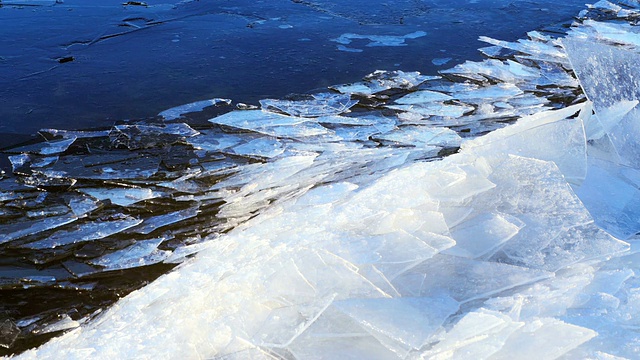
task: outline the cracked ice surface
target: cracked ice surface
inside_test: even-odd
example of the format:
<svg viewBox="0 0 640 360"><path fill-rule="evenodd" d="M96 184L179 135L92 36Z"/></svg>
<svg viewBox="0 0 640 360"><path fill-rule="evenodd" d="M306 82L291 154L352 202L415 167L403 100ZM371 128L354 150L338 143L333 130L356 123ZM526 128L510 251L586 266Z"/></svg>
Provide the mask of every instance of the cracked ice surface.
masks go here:
<svg viewBox="0 0 640 360"><path fill-rule="evenodd" d="M56 207L45 208L47 189L56 172L43 170L57 165L62 172L65 155L52 159L37 151L21 150L15 159L14 172L31 176L37 190L8 184L2 195L11 210L19 204L60 223L23 223L55 239L67 239L104 225L114 231L109 238L133 234L140 236L109 253L90 235L74 260L63 262L66 269L80 277L107 271L181 260L199 250L199 254L151 284L132 293L84 325L25 354L23 358L54 358L63 352L70 357L124 358L142 354L149 357L304 359L326 357L415 358L631 358L640 351L637 312L640 307L635 199L640 179L635 161L636 137L620 137L623 132L633 133L637 97L633 65L638 56L625 36L594 36L615 31L587 21L575 25L562 42L533 31L528 39L512 43L486 38L489 43L517 53L509 59L501 58L499 49L483 50L496 56L481 63L464 63L441 74L466 80L459 82L400 72L376 72L357 84L332 87L343 95L306 97L301 100L267 100L260 110L237 110L209 120L224 131L198 133L183 126L119 127L108 134L113 146L151 153L144 156L158 160L115 185L107 175L103 188L86 186L100 180L76 171L82 197L59 202ZM217 219L211 227L225 234L205 243L192 239L172 252L169 238L156 233L183 221L188 233L208 231L192 223L199 219ZM164 202L180 202L182 207L163 214L139 212L135 217L84 216L98 208L159 209ZM56 246L9 225L4 241L15 248ZM177 151L186 143L182 156L194 167L185 167L170 154L152 150L156 144L148 132L159 136ZM116 156L90 160L86 166L103 170L122 161L137 165L136 158ZM621 17L637 14L601 1L591 8ZM354 108L394 110L394 116L349 114ZM589 101L579 96L578 83L566 69L573 68ZM460 152L438 160L438 153L461 146ZM55 277L32 278L32 283L57 281ZM515 124L506 127L499 120L520 118ZM402 91L401 96L389 97L389 90ZM464 111L431 111L440 107ZM614 33L631 30L621 25ZM16 328L8 322L12 339Z"/></svg>

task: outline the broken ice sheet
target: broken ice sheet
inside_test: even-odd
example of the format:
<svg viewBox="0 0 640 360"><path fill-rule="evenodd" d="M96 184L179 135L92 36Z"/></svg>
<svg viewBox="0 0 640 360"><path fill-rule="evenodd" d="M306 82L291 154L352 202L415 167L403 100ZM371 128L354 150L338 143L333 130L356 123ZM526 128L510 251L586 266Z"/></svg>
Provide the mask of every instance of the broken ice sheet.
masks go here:
<svg viewBox="0 0 640 360"><path fill-rule="evenodd" d="M49 230L74 222L79 218L73 214L66 214L58 216L48 217L41 219L9 223L11 224L0 225L0 244L1 244L29 235L37 234Z"/></svg>
<svg viewBox="0 0 640 360"><path fill-rule="evenodd" d="M566 55L561 48L557 47L551 42L533 40L521 39L516 42L510 42L493 39L485 36L480 36L479 40L487 43L520 52L529 55L529 57L545 61L549 61L561 63L567 63L567 59Z"/></svg>
<svg viewBox="0 0 640 360"><path fill-rule="evenodd" d="M553 273L545 271L499 263L480 261L449 255L438 254L426 261L394 279L392 283L403 296L424 296L435 293L443 293L462 303L481 298L486 298L506 290L548 278L553 277Z"/></svg>
<svg viewBox="0 0 640 360"><path fill-rule="evenodd" d="M559 320L551 318L535 319L519 329L510 337L502 348L490 358L498 360L503 359L513 359L514 354L518 354L518 357L522 359L552 359L557 358L597 335L595 331L563 322Z"/></svg>
<svg viewBox="0 0 640 360"><path fill-rule="evenodd" d="M181 221L195 217L199 211L197 207L187 209L160 215L155 216L150 218L144 219L143 223L138 226L134 228L129 230L129 232L137 233L146 235L158 229Z"/></svg>
<svg viewBox="0 0 640 360"><path fill-rule="evenodd" d="M140 240L128 247L89 261L92 264L104 267L104 271L118 270L131 268L150 265L158 263L168 258L171 253L171 251L161 250L157 247L164 241L168 239L164 237L160 237L154 239L144 240Z"/></svg>
<svg viewBox="0 0 640 360"><path fill-rule="evenodd" d="M350 94L340 94L321 93L312 95L312 99L292 101L288 100L267 99L259 100L263 110L268 111L279 111L293 116L306 117L315 117L337 115L348 112L350 108L357 104L358 100L351 100Z"/></svg>
<svg viewBox="0 0 640 360"><path fill-rule="evenodd" d="M70 145L76 141L77 137L72 137L60 140L55 140L47 141L31 145L28 145L20 147L3 150L3 152L14 154L25 153L37 154L42 155L50 155L62 153L68 149Z"/></svg>
<svg viewBox="0 0 640 360"><path fill-rule="evenodd" d="M453 326L435 346L420 355L423 358L430 358L437 359L452 358L458 360L467 360L486 359L499 350L511 334L524 325L524 323L513 321L510 317L499 312L483 309L479 309L468 313Z"/></svg>
<svg viewBox="0 0 640 360"><path fill-rule="evenodd" d="M117 152L112 153L76 156L67 156L41 171L43 175L54 178L59 177L64 177L76 179L98 179L102 180L129 179L146 179L154 175L158 170L160 162L160 157Z"/></svg>
<svg viewBox="0 0 640 360"><path fill-rule="evenodd" d="M419 147L425 150L434 150L436 148L430 149L428 147L459 147L462 140L456 132L450 129L442 127L438 128L423 126L403 126L389 132L372 136L374 140L390 142L399 144Z"/></svg>
<svg viewBox="0 0 640 360"><path fill-rule="evenodd" d="M399 105L386 105L387 108L406 112L412 115L415 114L425 118L432 116L440 116L454 118L458 118L476 109L472 106L460 105L453 105L441 103L421 103L423 104Z"/></svg>
<svg viewBox="0 0 640 360"><path fill-rule="evenodd" d="M468 61L462 64L457 65L450 69L439 71L444 74L452 74L469 77L475 80L483 81L482 76L478 78L478 75L484 75L486 77L499 80L503 82L514 84L535 80L541 76L539 69L526 66L511 60L503 61L493 59L489 59L482 62Z"/></svg>
<svg viewBox="0 0 640 360"><path fill-rule="evenodd" d="M333 306L337 309L350 316L375 337L384 345L402 357L406 355L410 350L422 348L448 317L457 311L459 307L459 303L447 296L440 297L413 297L366 299L350 299L335 302Z"/></svg>
<svg viewBox="0 0 640 360"><path fill-rule="evenodd" d="M443 93L434 91L426 90L420 90L406 95L396 100L395 103L400 104L406 104L406 105L427 103L436 102L442 102L454 99L453 97Z"/></svg>
<svg viewBox="0 0 640 360"><path fill-rule="evenodd" d="M640 100L640 70L635 66L640 58L640 54L624 49L591 41L587 42L566 37L562 42L574 70L580 80L580 84L589 99L593 101L596 112L609 108L622 101Z"/></svg>
<svg viewBox="0 0 640 360"><path fill-rule="evenodd" d="M210 123L221 125L228 126L240 129L261 132L261 130L282 126L293 126L302 124L311 120L307 118L301 117L284 115L262 110L237 110L216 117L209 120Z"/></svg>
<svg viewBox="0 0 640 360"><path fill-rule="evenodd" d="M630 168L620 167L613 163L590 158L587 176L583 183L576 189L576 193L592 215L596 223L608 232L621 239L626 239L640 231L640 220L637 215L640 211L640 171Z"/></svg>
<svg viewBox="0 0 640 360"><path fill-rule="evenodd" d="M225 99L215 98L213 99L204 100L178 106L165 110L158 114L158 115L162 117L167 121L173 120L182 117L182 115L189 113L201 111L205 108L210 106L229 105L233 102L229 99Z"/></svg>
<svg viewBox="0 0 640 360"><path fill-rule="evenodd" d="M484 213L467 220L451 229L451 236L456 242L456 246L445 251L445 253L464 257L477 258L486 255L490 255L504 243L516 235L525 224L517 218L508 214L492 213Z"/></svg>
<svg viewBox="0 0 640 360"><path fill-rule="evenodd" d="M255 157L272 158L282 154L285 150L285 145L276 139L270 138L257 138L246 143L235 146L231 149L231 153L239 155Z"/></svg>
<svg viewBox="0 0 640 360"><path fill-rule="evenodd" d="M208 134L202 134L186 139L186 142L193 146L195 148L200 150L204 150L208 152L218 152L223 150L234 146L244 141L242 137L230 134L222 133L213 133Z"/></svg>
<svg viewBox="0 0 640 360"><path fill-rule="evenodd" d="M138 202L162 196L162 193L148 188L136 188L133 187L129 188L82 188L77 190L99 200L109 200L114 204L122 206L128 206Z"/></svg>
<svg viewBox="0 0 640 360"><path fill-rule="evenodd" d="M77 243L101 239L113 235L140 224L143 221L126 215L122 215L113 219L105 220L97 220L77 225L71 229L58 231L52 234L45 239L20 245L22 248L37 249L45 249Z"/></svg>
<svg viewBox="0 0 640 360"><path fill-rule="evenodd" d="M432 76L422 75L418 72L389 71L378 70L366 76L363 81L357 83L332 86L330 88L344 94L352 94L366 96L371 96L375 94L392 88L405 89L412 89L428 80L439 79L439 76Z"/></svg>
<svg viewBox="0 0 640 360"><path fill-rule="evenodd" d="M500 84L492 85L470 90L464 90L452 93L451 96L465 103L477 104L478 105L494 101L507 100L515 96L523 94L523 91L514 84L502 83Z"/></svg>

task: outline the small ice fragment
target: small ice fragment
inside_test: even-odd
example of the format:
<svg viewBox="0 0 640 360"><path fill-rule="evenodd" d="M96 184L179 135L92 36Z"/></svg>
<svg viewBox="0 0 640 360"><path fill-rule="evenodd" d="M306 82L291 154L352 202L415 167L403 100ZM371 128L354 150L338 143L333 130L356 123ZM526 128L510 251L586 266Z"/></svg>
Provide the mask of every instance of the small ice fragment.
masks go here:
<svg viewBox="0 0 640 360"><path fill-rule="evenodd" d="M474 107L462 105L452 105L440 103L424 103L426 104L402 105L387 105L386 108L397 110L404 111L410 114L415 114L422 117L439 116L454 118L458 118L474 110Z"/></svg>
<svg viewBox="0 0 640 360"><path fill-rule="evenodd" d="M83 188L77 190L100 200L109 200L114 204L121 206L128 206L137 202L161 196L161 193L152 190L148 188Z"/></svg>
<svg viewBox="0 0 640 360"><path fill-rule="evenodd" d="M395 103L400 104L405 104L409 105L414 104L419 104L448 101L453 99L453 97L442 93L428 90L420 90L422 91L417 91L404 96L396 100Z"/></svg>
<svg viewBox="0 0 640 360"><path fill-rule="evenodd" d="M315 117L337 115L348 112L350 108L357 104L358 100L352 100L349 94L335 94L321 93L312 95L313 99L307 100L301 100L295 101L271 99L264 99L259 101L264 111L278 111L283 112L292 116L307 117Z"/></svg>
<svg viewBox="0 0 640 360"><path fill-rule="evenodd" d="M3 150L5 152L13 154L23 153L27 153L43 155L50 155L57 154L61 153L65 151L76 141L77 137L73 136L74 137L67 138L60 140L56 140L48 141L31 145Z"/></svg>
<svg viewBox="0 0 640 360"><path fill-rule="evenodd" d="M487 103L493 101L506 100L518 95L523 94L523 91L513 84L501 83L500 84L477 88L478 89L460 91L450 94L455 98L466 103L478 104Z"/></svg>
<svg viewBox="0 0 640 360"><path fill-rule="evenodd" d="M105 271L119 270L155 264L167 259L171 252L163 250L159 250L158 246L164 241L168 239L164 237L160 237L154 239L137 241L136 243L125 248L89 261L92 264L104 267Z"/></svg>
<svg viewBox="0 0 640 360"><path fill-rule="evenodd" d="M450 129L442 127L412 126L404 126L389 132L373 136L373 139L386 141L400 144L420 147L421 149L430 150L429 147L459 147L462 140L456 132Z"/></svg>
<svg viewBox="0 0 640 360"><path fill-rule="evenodd" d="M446 64L452 60L452 58L448 58L436 58L432 59L431 63L437 66L441 66Z"/></svg>
<svg viewBox="0 0 640 360"><path fill-rule="evenodd" d="M1 244L29 235L37 234L41 232L53 229L73 222L79 218L74 215L70 214L66 214L58 216L49 217L42 219L13 223L2 225L0 225L0 244Z"/></svg>
<svg viewBox="0 0 640 360"><path fill-rule="evenodd" d="M42 240L28 243L21 245L22 248L36 249L44 249L53 248L70 244L95 240L104 238L121 232L137 225L143 221L129 216L122 216L113 220L99 221L93 221L78 225L72 229L66 230L61 230L56 232Z"/></svg>
<svg viewBox="0 0 640 360"><path fill-rule="evenodd" d="M368 96L393 88L406 89L411 89L428 80L439 79L439 76L430 76L422 75L418 72L389 71L378 70L366 76L363 81L358 83L332 86L331 89L338 91L344 94L352 94Z"/></svg>
<svg viewBox="0 0 640 360"><path fill-rule="evenodd" d="M270 138L258 138L243 144L235 146L231 149L233 154L247 156L252 156L268 158L273 158L283 153L285 149L284 145L278 140Z"/></svg>
<svg viewBox="0 0 640 360"><path fill-rule="evenodd" d="M423 37L427 35L427 33L423 31L418 31L401 36L387 35L362 35L351 33L346 33L336 38L330 40L343 45L347 45L351 44L353 40L365 39L371 41L366 46L370 47L381 46L406 46L405 39L413 39Z"/></svg>
<svg viewBox="0 0 640 360"><path fill-rule="evenodd" d="M198 213L199 209L196 207L187 209L160 215L145 219L141 225L134 228L129 231L130 232L142 234L146 235L158 229L181 221L195 217Z"/></svg>
<svg viewBox="0 0 640 360"><path fill-rule="evenodd" d="M75 328L80 326L79 322L71 319L68 314L64 314L58 321L48 325L42 329L37 331L38 334L44 334L61 331L70 329Z"/></svg>
<svg viewBox="0 0 640 360"><path fill-rule="evenodd" d="M355 48L344 46L346 45L337 45L336 48L340 51L356 53L364 52L362 51L364 50Z"/></svg>
<svg viewBox="0 0 640 360"><path fill-rule="evenodd" d="M225 99L215 98L213 99L203 100L175 107L165 110L157 115L163 117L167 121L174 120L179 118L183 115L189 113L201 111L206 107L213 106L230 105L232 101L229 99Z"/></svg>
<svg viewBox="0 0 640 360"><path fill-rule="evenodd" d="M235 135L223 133L214 133L210 134L204 134L186 139L186 142L193 146L195 148L199 150L204 150L208 152L218 152L220 151L236 145L243 141L243 138Z"/></svg>

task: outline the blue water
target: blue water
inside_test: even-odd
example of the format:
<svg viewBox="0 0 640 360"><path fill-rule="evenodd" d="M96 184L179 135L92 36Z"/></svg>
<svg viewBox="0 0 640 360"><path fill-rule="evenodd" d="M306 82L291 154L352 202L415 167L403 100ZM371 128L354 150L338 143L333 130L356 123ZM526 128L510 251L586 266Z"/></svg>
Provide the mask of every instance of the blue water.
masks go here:
<svg viewBox="0 0 640 360"><path fill-rule="evenodd" d="M480 59L477 48L484 45L476 40L480 34L511 41L522 37L528 31L569 21L584 7L584 1L530 1L468 0L455 2L402 0L391 2L322 0L318 1L286 0L255 1L251 0L182 2L175 0L146 1L147 6L124 6L121 0L101 0L97 1L67 0L58 4L53 1L44 0L30 3L43 6L0 6L0 110L0 149L26 140L41 128L79 129L110 126L117 120L150 117L169 107L213 97L230 98L237 102L255 103L262 98L279 98L290 93L303 93L330 85L355 81L377 69L398 69L432 74L466 60ZM402 47L367 47L365 42L353 43L361 52L342 52L332 40L345 33L381 35L403 35L422 30L427 36L409 40Z"/></svg>

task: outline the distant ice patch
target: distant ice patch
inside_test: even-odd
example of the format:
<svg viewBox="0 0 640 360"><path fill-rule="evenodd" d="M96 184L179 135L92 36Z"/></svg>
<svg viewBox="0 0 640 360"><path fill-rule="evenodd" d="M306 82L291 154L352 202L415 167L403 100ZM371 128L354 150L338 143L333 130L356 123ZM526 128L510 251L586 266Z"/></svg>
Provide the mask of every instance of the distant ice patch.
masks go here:
<svg viewBox="0 0 640 360"><path fill-rule="evenodd" d="M350 47L346 47L345 45L350 45L355 40L367 40L371 41L365 46L369 47L388 46L392 47L399 46L404 46L408 45L404 42L408 39L414 39L426 36L428 34L423 31L418 31L403 35L365 35L350 33L345 33L336 38L330 40L339 44L337 48L342 51L359 52L363 50Z"/></svg>

